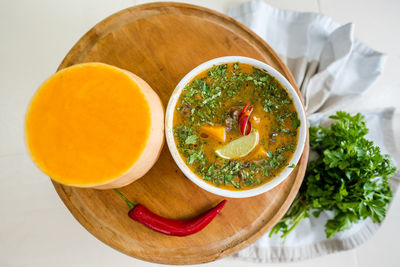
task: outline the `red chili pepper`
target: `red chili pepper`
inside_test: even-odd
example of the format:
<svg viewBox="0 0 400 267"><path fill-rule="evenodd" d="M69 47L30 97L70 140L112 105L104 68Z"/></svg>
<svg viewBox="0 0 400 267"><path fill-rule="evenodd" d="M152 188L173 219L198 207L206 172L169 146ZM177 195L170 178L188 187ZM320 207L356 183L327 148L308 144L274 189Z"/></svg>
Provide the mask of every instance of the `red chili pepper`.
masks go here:
<svg viewBox="0 0 400 267"><path fill-rule="evenodd" d="M251 131L252 127L250 121L249 122L250 115L253 110L253 107L251 106L249 107L250 102L249 104L248 102L242 110L240 114L238 119L239 129L242 135L248 135Z"/></svg>
<svg viewBox="0 0 400 267"><path fill-rule="evenodd" d="M225 206L226 200L221 201L218 205L202 214L190 219L184 220L178 220L166 218L160 216L154 213L141 204L136 205L131 202L123 195L116 189L114 189L126 202L131 209L128 214L130 218L145 225L147 227L151 229L168 235L177 236L185 236L193 234L201 230L209 224L213 219L221 210Z"/></svg>

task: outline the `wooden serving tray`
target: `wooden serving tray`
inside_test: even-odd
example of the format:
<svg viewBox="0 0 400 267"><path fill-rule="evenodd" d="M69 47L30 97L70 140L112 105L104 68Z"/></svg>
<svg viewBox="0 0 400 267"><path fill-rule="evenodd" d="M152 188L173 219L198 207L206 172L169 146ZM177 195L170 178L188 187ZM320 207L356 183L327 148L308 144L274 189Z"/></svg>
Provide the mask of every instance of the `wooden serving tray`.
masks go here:
<svg viewBox="0 0 400 267"><path fill-rule="evenodd" d="M202 63L213 58L230 55L251 57L267 63L279 71L289 80L299 93L291 73L274 51L260 38L244 26L227 16L205 8L181 3L153 3L128 8L105 19L94 27L78 41L65 58L59 68L61 69L77 63L94 61L107 63L130 71L145 79L159 95L164 105L167 105L170 95L182 77L193 68ZM169 264L192 264L212 261L238 251L255 241L281 218L292 202L304 177L309 150L306 144L301 160L290 176L282 183L272 190L256 197L241 199L229 199L221 213L203 230L193 235L185 237L172 237L155 232L132 220L127 216L128 208L123 200L112 190L81 189L61 185L54 182L54 186L60 197L73 215L89 232L108 245L131 256L148 261ZM173 160L166 144L158 161L152 169L142 178L121 190L129 199L143 204L160 215L172 218L187 218L198 214L217 204L223 198L202 190L183 175Z"/></svg>

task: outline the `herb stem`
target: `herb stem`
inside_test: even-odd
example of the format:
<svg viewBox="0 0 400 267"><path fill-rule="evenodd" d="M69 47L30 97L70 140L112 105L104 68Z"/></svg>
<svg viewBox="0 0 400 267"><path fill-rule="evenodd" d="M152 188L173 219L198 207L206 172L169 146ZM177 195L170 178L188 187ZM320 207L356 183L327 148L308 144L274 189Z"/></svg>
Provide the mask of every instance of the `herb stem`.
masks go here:
<svg viewBox="0 0 400 267"><path fill-rule="evenodd" d="M298 200L306 209L308 209L308 205L303 201L301 197L299 197Z"/></svg>
<svg viewBox="0 0 400 267"><path fill-rule="evenodd" d="M292 220L295 222L286 232L281 235L281 238L285 238L306 216L307 214L307 209L305 208L306 209L302 209L302 211L296 215L296 217Z"/></svg>

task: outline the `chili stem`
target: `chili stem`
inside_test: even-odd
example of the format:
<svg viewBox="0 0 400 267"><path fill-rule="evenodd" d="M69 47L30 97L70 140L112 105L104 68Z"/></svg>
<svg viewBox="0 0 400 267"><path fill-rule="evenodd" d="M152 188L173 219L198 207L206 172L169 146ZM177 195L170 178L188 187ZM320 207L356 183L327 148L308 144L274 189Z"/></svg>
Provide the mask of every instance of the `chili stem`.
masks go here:
<svg viewBox="0 0 400 267"><path fill-rule="evenodd" d="M131 210L132 209L137 205L134 204L130 201L118 190L114 188L113 190L120 196L122 197L120 198L123 198Z"/></svg>

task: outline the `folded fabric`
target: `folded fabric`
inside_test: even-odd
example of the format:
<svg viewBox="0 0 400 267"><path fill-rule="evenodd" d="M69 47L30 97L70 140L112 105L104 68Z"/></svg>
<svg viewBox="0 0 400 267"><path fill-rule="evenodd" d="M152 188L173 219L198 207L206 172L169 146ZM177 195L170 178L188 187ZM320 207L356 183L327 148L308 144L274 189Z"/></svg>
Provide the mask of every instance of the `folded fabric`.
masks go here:
<svg viewBox="0 0 400 267"><path fill-rule="evenodd" d="M369 48L354 37L354 24L347 24L342 26L335 22L330 17L316 13L305 13L288 11L272 7L261 0L254 0L228 10L228 14L251 29L265 40L279 55L292 72L300 89L305 105L308 119L311 125L327 123L329 116L339 110L347 111L347 106L370 87L382 72L386 56ZM332 213L326 212L317 218L304 219L287 238L284 244L278 236L269 238L267 234L260 238L256 243L234 255L234 258L246 259L259 262L282 262L303 260L337 251L351 249L365 242L380 227L369 220L359 222L350 229L340 233L333 238L327 239L324 232L325 222L332 217ZM370 132L368 138L381 147L382 152L391 154L398 165L400 157L395 145L392 126L394 108L373 111L359 110L365 117ZM393 190L397 189L400 179L400 173L397 172L391 182Z"/></svg>

